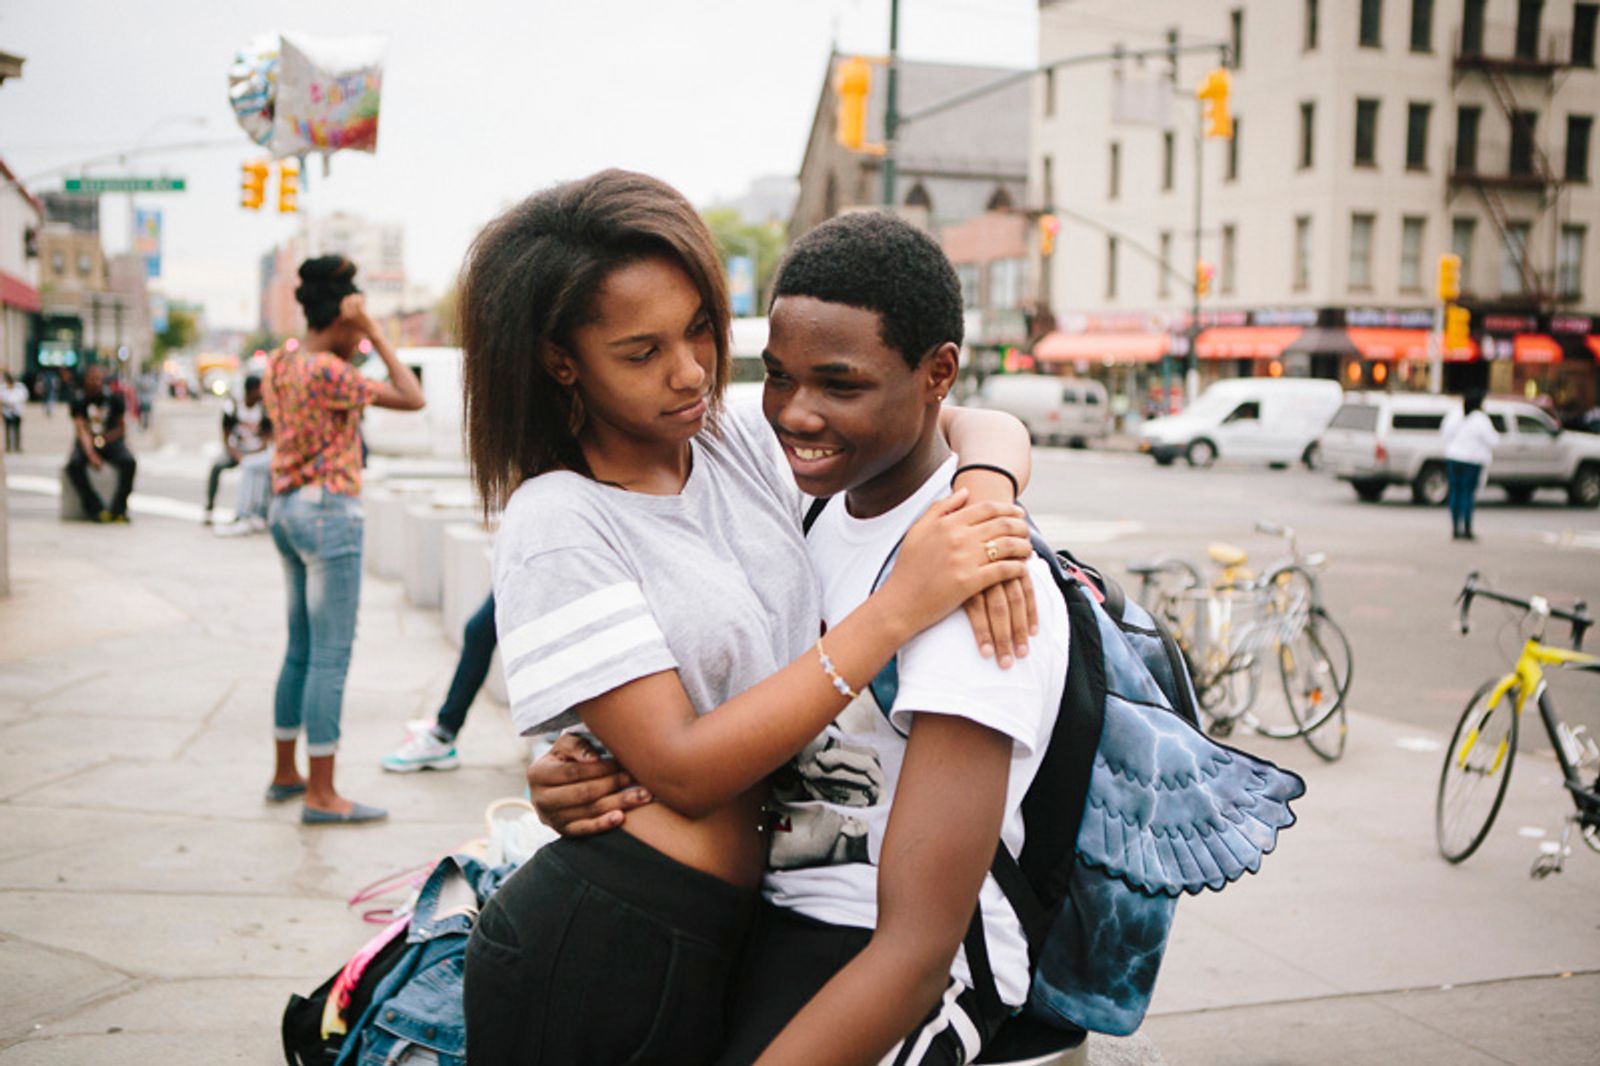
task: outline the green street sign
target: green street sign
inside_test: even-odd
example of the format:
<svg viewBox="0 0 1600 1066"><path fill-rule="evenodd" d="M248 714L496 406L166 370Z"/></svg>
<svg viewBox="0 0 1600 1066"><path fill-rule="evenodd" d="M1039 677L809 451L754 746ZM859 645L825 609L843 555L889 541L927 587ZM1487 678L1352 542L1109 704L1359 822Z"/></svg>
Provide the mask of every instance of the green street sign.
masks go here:
<svg viewBox="0 0 1600 1066"><path fill-rule="evenodd" d="M186 179L179 177L81 177L64 179L64 191L69 194L84 195L96 195L108 193L159 192L181 192L186 190Z"/></svg>

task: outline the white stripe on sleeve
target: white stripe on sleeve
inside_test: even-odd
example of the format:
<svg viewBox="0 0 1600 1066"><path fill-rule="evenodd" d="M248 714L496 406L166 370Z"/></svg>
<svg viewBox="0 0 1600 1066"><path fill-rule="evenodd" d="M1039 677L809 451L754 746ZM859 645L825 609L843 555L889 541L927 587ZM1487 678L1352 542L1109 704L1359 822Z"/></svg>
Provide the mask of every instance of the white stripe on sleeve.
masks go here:
<svg viewBox="0 0 1600 1066"><path fill-rule="evenodd" d="M551 656L530 662L510 673L507 679L508 696L513 707L568 679L607 661L623 656L641 646L652 643L665 644L664 638L652 615L641 615L600 631Z"/></svg>
<svg viewBox="0 0 1600 1066"><path fill-rule="evenodd" d="M622 582L592 592L550 613L523 624L500 638L500 647L504 660L510 663L539 648L595 622L628 609L646 606L641 588L634 582Z"/></svg>

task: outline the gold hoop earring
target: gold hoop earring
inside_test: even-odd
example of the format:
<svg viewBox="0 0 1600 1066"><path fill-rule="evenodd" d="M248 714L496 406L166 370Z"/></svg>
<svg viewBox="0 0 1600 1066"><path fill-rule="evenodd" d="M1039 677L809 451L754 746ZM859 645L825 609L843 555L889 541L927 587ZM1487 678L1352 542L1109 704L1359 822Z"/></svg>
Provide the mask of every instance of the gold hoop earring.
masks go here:
<svg viewBox="0 0 1600 1066"><path fill-rule="evenodd" d="M585 413L581 397L574 387L567 392L568 402L568 427L571 434L575 439L579 435L585 423Z"/></svg>

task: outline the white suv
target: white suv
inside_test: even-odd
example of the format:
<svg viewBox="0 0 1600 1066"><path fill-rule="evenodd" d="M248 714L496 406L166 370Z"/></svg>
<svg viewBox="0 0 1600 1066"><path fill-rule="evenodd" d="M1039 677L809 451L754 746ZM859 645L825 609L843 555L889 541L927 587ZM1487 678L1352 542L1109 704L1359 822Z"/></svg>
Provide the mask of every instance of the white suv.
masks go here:
<svg viewBox="0 0 1600 1066"><path fill-rule="evenodd" d="M1449 494L1444 464L1444 425L1461 414L1461 398L1420 394L1350 393L1322 435L1320 446L1322 461L1339 479L1349 482L1362 501L1377 501L1389 485L1409 485L1414 502L1438 505ZM1489 398L1483 406L1500 437L1486 481L1505 490L1512 502L1525 502L1541 487L1565 488L1571 504L1588 507L1600 506L1600 436L1564 431L1537 406L1517 400Z"/></svg>

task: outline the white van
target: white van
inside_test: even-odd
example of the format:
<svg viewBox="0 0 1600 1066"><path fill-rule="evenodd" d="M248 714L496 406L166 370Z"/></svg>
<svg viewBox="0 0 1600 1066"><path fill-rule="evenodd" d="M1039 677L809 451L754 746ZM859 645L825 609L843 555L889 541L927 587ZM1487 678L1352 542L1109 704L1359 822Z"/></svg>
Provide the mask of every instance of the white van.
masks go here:
<svg viewBox="0 0 1600 1066"><path fill-rule="evenodd" d="M1140 427L1140 450L1149 453L1159 465L1168 465L1182 454L1192 466L1209 467L1220 457L1284 466L1297 461L1316 465L1316 440L1340 406L1343 394L1338 382L1321 379L1247 378L1218 381L1205 389L1192 405L1178 415L1150 420Z"/></svg>
<svg viewBox="0 0 1600 1066"><path fill-rule="evenodd" d="M463 455L462 424L463 399L461 374L462 349L445 347L398 348L396 355L418 376L425 399L425 408L417 412L368 407L363 415L362 432L369 449L378 454L418 456L459 457ZM376 380L387 380L388 374L384 361L374 353L367 357L361 368L363 375Z"/></svg>
<svg viewBox="0 0 1600 1066"><path fill-rule="evenodd" d="M975 406L1008 412L1023 422L1034 442L1067 443L1082 448L1090 441L1103 439L1110 434L1112 416L1105 387L1095 380L1034 374L1006 374L987 377L977 394Z"/></svg>

